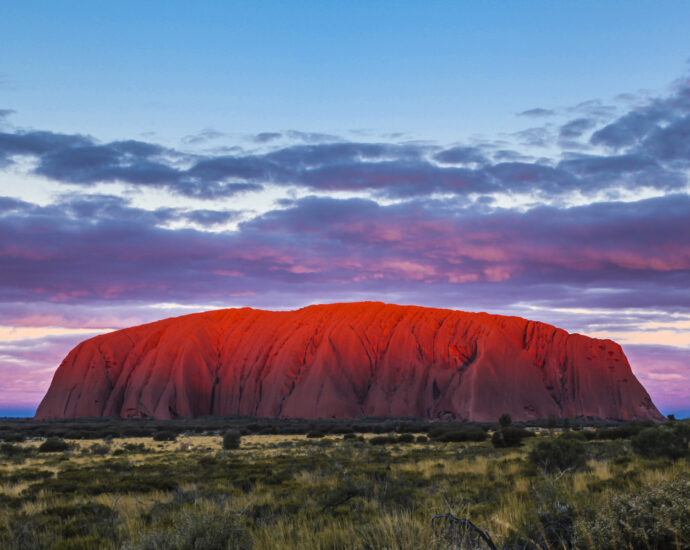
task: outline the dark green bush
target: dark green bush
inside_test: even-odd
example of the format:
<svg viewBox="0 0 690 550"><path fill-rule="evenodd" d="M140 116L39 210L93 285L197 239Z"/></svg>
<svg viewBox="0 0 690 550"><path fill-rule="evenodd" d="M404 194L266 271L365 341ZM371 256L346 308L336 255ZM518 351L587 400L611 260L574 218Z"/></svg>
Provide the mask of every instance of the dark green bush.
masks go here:
<svg viewBox="0 0 690 550"><path fill-rule="evenodd" d="M38 447L37 451L41 453L56 452L63 452L69 449L70 445L61 438L57 437L49 437Z"/></svg>
<svg viewBox="0 0 690 550"><path fill-rule="evenodd" d="M586 464L586 452L584 444L579 440L568 438L549 438L538 442L528 455L530 462L536 466L550 473L583 468Z"/></svg>
<svg viewBox="0 0 690 550"><path fill-rule="evenodd" d="M0 437L3 441L13 443L21 443L26 440L26 436L19 432L4 432Z"/></svg>
<svg viewBox="0 0 690 550"><path fill-rule="evenodd" d="M581 432L573 431L568 431L561 434L560 438L566 439L570 439L582 441L587 441L587 439L585 435Z"/></svg>
<svg viewBox="0 0 690 550"><path fill-rule="evenodd" d="M259 435L266 435L277 434L278 432L277 428L274 426L267 426L262 428L256 433Z"/></svg>
<svg viewBox="0 0 690 550"><path fill-rule="evenodd" d="M379 436L374 436L368 440L371 445L382 445L395 444L397 441L396 437L384 435Z"/></svg>
<svg viewBox="0 0 690 550"><path fill-rule="evenodd" d="M508 426L494 432L492 436L492 444L496 447L516 447L521 445L524 438L533 436L533 433L523 428L514 426Z"/></svg>
<svg viewBox="0 0 690 550"><path fill-rule="evenodd" d="M499 418L499 424L502 428L506 428L512 424L512 420L511 416L507 413L503 413Z"/></svg>
<svg viewBox="0 0 690 550"><path fill-rule="evenodd" d="M415 436L411 433L403 433L403 434L397 437L397 442L402 443L413 443L415 440Z"/></svg>
<svg viewBox="0 0 690 550"><path fill-rule="evenodd" d="M110 451L110 446L103 444L93 444L89 449L92 454L98 456L103 456L109 453Z"/></svg>
<svg viewBox="0 0 690 550"><path fill-rule="evenodd" d="M160 430L153 435L153 440L158 442L167 441L175 441L177 438L177 434L170 430Z"/></svg>
<svg viewBox="0 0 690 550"><path fill-rule="evenodd" d="M25 450L23 447L10 443L5 442L5 443L0 444L0 454L7 457L15 457L24 454Z"/></svg>
<svg viewBox="0 0 690 550"><path fill-rule="evenodd" d="M226 450L231 450L240 448L241 438L241 433L237 430L229 430L224 434L223 439L223 448Z"/></svg>
<svg viewBox="0 0 690 550"><path fill-rule="evenodd" d="M596 439L608 440L629 438L634 436L641 432L643 429L656 426L653 421L632 421L610 428L603 428L594 432L589 432L595 434Z"/></svg>
<svg viewBox="0 0 690 550"><path fill-rule="evenodd" d="M420 435L418 437L417 435L416 442L419 443L427 443L429 440L428 436Z"/></svg>
<svg viewBox="0 0 690 550"><path fill-rule="evenodd" d="M650 458L667 458L676 459L681 458L690 454L688 446L690 435L690 424L675 423L672 427L662 426L651 428L645 428L632 438L631 442L634 450L643 457Z"/></svg>
<svg viewBox="0 0 690 550"><path fill-rule="evenodd" d="M440 442L458 442L473 441L477 442L486 440L488 436L486 432L480 428L472 427L467 428L458 429L441 433L435 439Z"/></svg>

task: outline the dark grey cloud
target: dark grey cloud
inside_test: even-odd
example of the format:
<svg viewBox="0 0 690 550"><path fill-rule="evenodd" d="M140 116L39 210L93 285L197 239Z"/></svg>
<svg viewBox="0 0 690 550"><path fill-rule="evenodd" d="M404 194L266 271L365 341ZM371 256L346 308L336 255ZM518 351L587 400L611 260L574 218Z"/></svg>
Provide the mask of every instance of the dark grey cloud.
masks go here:
<svg viewBox="0 0 690 550"><path fill-rule="evenodd" d="M195 134L185 136L182 140L182 143L188 145L198 145L206 143L210 141L218 139L226 136L226 134L222 132L212 129L205 129Z"/></svg>
<svg viewBox="0 0 690 550"><path fill-rule="evenodd" d="M61 214L70 219L77 220L91 224L108 220L112 220L120 222L130 222L153 226L161 225L178 221L189 222L206 227L212 227L240 219L243 215L243 211L233 210L191 209L185 208L160 208L149 210L133 207L130 200L119 196L98 194L84 194L72 193L63 195L52 205L41 208L26 202L0 197L0 214L14 212L19 213L57 216Z"/></svg>
<svg viewBox="0 0 690 550"><path fill-rule="evenodd" d="M0 132L0 163L4 158L7 162L10 156L17 155L28 155L40 157L55 151L68 149L72 147L87 146L91 144L92 140L85 136L60 134L44 131L20 132Z"/></svg>
<svg viewBox="0 0 690 550"><path fill-rule="evenodd" d="M642 148L646 145L645 140L653 136L662 136L666 134L665 130L670 127L668 133L669 137L683 137L683 122L690 114L690 81L680 81L673 95L662 98L654 98L641 106L636 107L594 133L591 139L592 144L617 149L628 147L635 147Z"/></svg>
<svg viewBox="0 0 690 550"><path fill-rule="evenodd" d="M575 106L567 109L568 112L581 114L589 118L595 118L601 120L609 119L615 116L617 112L616 106L604 104L601 100L593 99L595 100L589 100L582 102Z"/></svg>
<svg viewBox="0 0 690 550"><path fill-rule="evenodd" d="M259 191L267 185L305 188L317 191L360 191L388 198L422 197L440 193L462 197L495 193L529 192L542 200L558 200L561 195L576 192L587 193L604 191L610 195L646 187L662 190L680 190L687 184L687 166L690 161L690 87L680 84L670 97L652 99L600 127L602 116L611 114L610 107L597 101L585 102L572 110L580 115L560 126L552 125L530 128L513 136L528 146L550 148L559 145L574 151L588 151L588 155L561 154L561 159L533 158L499 144L462 145L446 148L420 142L350 142L332 135L292 131L260 134L255 138L267 144L282 136L302 142L251 152L238 149L192 155L144 141L131 140L99 143L93 137L37 131L0 132L0 163L7 165L17 156L32 156L35 160L34 173L60 182L90 186L98 183L119 182L131 185L161 188L180 195L209 200ZM204 139L215 137L216 130L207 130L197 137ZM592 131L589 144L582 142L582 138Z"/></svg>
<svg viewBox="0 0 690 550"><path fill-rule="evenodd" d="M544 126L542 127L535 127L526 129L512 134L523 144L532 147L546 147L552 145L554 141L553 137L553 133L549 127Z"/></svg>
<svg viewBox="0 0 690 550"><path fill-rule="evenodd" d="M461 146L450 148L437 153L432 157L435 161L446 164L470 164L474 163L479 164L485 164L489 162L482 151L479 147Z"/></svg>
<svg viewBox="0 0 690 550"><path fill-rule="evenodd" d="M533 109L526 110L519 113L518 112L518 116L535 117L548 117L553 116L557 113L555 110L542 108L531 108Z"/></svg>
<svg viewBox="0 0 690 550"><path fill-rule="evenodd" d="M562 126L559 131L559 138L562 140L567 140L576 139L582 136L586 132L596 126L597 122L596 120L589 118L578 118L570 121Z"/></svg>
<svg viewBox="0 0 690 550"><path fill-rule="evenodd" d="M267 143L281 138L283 134L276 132L263 132L256 135L253 140L258 143Z"/></svg>

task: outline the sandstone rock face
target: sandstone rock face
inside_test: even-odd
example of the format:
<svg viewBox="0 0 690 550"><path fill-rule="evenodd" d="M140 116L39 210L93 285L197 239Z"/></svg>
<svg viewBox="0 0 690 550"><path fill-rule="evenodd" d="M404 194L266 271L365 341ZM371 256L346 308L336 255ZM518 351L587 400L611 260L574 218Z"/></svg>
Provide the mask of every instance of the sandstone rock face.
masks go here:
<svg viewBox="0 0 690 550"><path fill-rule="evenodd" d="M374 416L406 416L494 421L505 411L518 421L550 416L663 419L634 375L620 346L613 341L593 339L523 318L370 302L311 306L296 311L274 312L247 308L220 310L172 318L95 337L79 344L61 363L35 417L41 419L87 417L150 417L164 419L214 414L312 418Z"/></svg>

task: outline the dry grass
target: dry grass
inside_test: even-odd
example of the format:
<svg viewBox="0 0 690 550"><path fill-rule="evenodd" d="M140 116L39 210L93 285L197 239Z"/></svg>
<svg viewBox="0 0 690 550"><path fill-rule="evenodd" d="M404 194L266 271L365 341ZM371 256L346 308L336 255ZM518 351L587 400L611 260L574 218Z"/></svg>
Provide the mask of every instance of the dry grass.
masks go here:
<svg viewBox="0 0 690 550"><path fill-rule="evenodd" d="M253 550L388 548L392 549L447 548L448 544L431 532L430 516L446 512L468 518L489 532L499 545L522 532L524 540L538 540L539 532L529 530L541 513L549 513L566 502L573 525L595 520L598 514L613 527L616 519L606 515L611 499L636 494L645 488L690 478L688 460L652 461L632 456L626 462L603 458L589 460L586 470L546 476L529 468L525 458L535 439L518 449L494 449L490 443L413 443L376 446L357 439L344 440L341 435L310 439L302 435L256 435L243 437L240 450L223 451L221 436L180 436L173 442L155 442L148 438L126 438L104 442L111 450L104 456L91 454L94 441L70 441L74 448L67 453L33 455L19 462L5 461L0 467L1 476L17 480L0 484L0 496L18 502L17 507L0 507L0 545L12 550L22 546L6 536L19 524L33 518L54 538L66 536L69 519L47 520L60 506L95 514L93 522L104 521L99 514L111 515L118 529L107 531L107 523L99 523L91 536L111 537L92 546L137 544L144 535L175 528L174 514L188 509L199 515L205 510L237 518ZM76 487L58 484L68 474L80 479ZM49 481L21 478L38 472L50 475ZM175 489L158 489L156 484L172 481ZM582 540L583 548L596 548L595 541ZM24 443L24 447L36 447L40 441Z"/></svg>

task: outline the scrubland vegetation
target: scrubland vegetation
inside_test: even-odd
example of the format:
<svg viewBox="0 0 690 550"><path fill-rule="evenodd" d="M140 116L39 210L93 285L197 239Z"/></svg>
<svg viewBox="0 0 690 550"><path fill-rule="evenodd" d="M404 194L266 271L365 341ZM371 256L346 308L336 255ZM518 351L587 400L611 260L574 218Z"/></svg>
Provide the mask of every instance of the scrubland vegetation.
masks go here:
<svg viewBox="0 0 690 550"><path fill-rule="evenodd" d="M170 422L128 421L40 422L21 421L0 423L0 548L11 550L168 549L416 549L487 548L507 549L690 549L690 474L688 448L690 421L670 421L658 426L646 422L584 428L574 419L567 430L559 420L525 428L501 417L501 423L482 425L411 420L313 421L276 421L228 418Z"/></svg>

